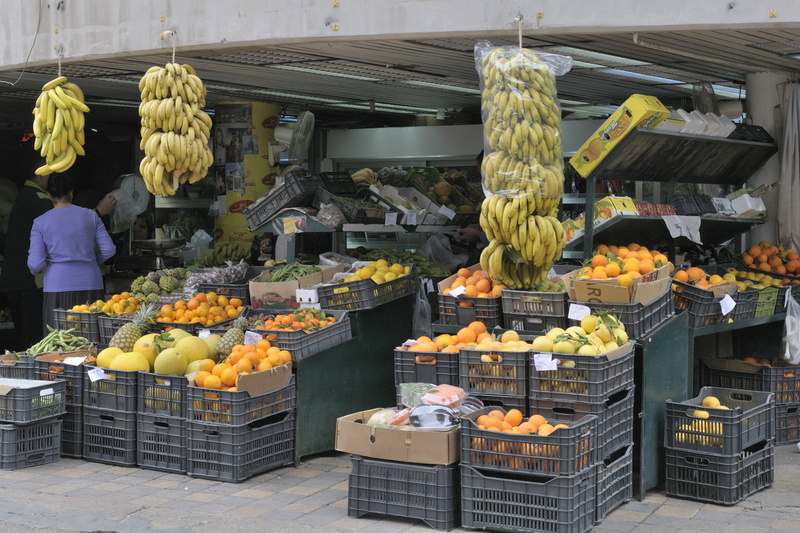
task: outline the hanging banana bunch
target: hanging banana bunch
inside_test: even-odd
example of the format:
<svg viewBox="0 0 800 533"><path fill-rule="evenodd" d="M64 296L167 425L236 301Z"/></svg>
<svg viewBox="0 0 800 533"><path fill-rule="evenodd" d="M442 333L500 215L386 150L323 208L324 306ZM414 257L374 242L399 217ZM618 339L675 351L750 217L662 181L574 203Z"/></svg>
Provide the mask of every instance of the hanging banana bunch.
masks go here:
<svg viewBox="0 0 800 533"><path fill-rule="evenodd" d="M481 266L495 282L504 284L513 289L530 289L545 279L554 261L560 258L567 241L565 232L557 216L563 190L563 157L560 109L556 96L554 70L564 70L558 61L571 59L549 54L541 54L519 47L493 47L486 43L476 46L476 66L481 80L485 154L481 167L485 197L480 214L480 225L491 242L481 255Z"/></svg>
<svg viewBox="0 0 800 533"><path fill-rule="evenodd" d="M145 73L139 82L141 97L139 112L141 119L141 137L140 148L146 153L138 168L149 191L154 195L173 196L181 183L195 183L205 177L213 161L213 155L208 143L213 120L201 108L205 106L206 89L192 67L186 64L167 63L165 67L153 66Z"/></svg>
<svg viewBox="0 0 800 533"><path fill-rule="evenodd" d="M73 165L78 155L85 155L84 145L85 141L84 127L85 123L84 113L90 112L85 104L83 91L75 84L67 81L67 77L61 76L52 80L44 85L33 110L34 147L45 158L46 164L36 169L35 174L40 175L66 171Z"/></svg>

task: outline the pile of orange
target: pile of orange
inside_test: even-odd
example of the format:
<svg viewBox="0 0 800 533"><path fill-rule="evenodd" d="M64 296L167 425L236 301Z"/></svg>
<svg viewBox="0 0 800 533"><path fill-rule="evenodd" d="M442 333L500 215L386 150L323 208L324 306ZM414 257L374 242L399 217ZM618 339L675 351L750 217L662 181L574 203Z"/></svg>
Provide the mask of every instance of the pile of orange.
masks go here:
<svg viewBox="0 0 800 533"><path fill-rule="evenodd" d="M485 271L479 269L473 272L466 268L462 268L457 271L456 277L450 287L443 290L441 294L449 295L452 290L458 287L465 287L464 296L486 298L501 296L501 291L506 285L494 283Z"/></svg>
<svg viewBox="0 0 800 533"><path fill-rule="evenodd" d="M747 251L742 254L741 258L747 267L784 275L800 275L800 255L793 250L782 246L775 246L767 241L763 241L749 247Z"/></svg>
<svg viewBox="0 0 800 533"><path fill-rule="evenodd" d="M560 428L565 428L570 427L565 424L561 423L554 425L548 424L546 418L538 413L531 416L525 421L521 412L517 409L511 409L506 413L497 409L489 412L488 414L479 416L475 422L479 428L484 430L520 434L540 435L545 436Z"/></svg>
<svg viewBox="0 0 800 533"><path fill-rule="evenodd" d="M199 323L204 326L212 325L222 321L237 317L243 309L242 301L238 298L231 298L211 292L205 293L200 292L187 301L179 300L172 304L163 304L154 318L157 322L180 323Z"/></svg>
<svg viewBox="0 0 800 533"><path fill-rule="evenodd" d="M273 319L266 320L263 325L256 326L255 329L273 330L301 330L307 332L315 331L336 322L336 318L328 314L321 310L306 308L302 308L293 313L284 315L280 314L276 315Z"/></svg>
<svg viewBox="0 0 800 533"><path fill-rule="evenodd" d="M102 312L109 316L116 316L124 314L133 313L139 310L140 306L139 300L126 291L119 294L115 294L106 301L98 300L91 304L82 304L73 306L69 311L80 312Z"/></svg>
<svg viewBox="0 0 800 533"><path fill-rule="evenodd" d="M727 280L718 274L710 275L710 276L702 269L698 267L691 267L684 270L678 270L673 273L673 279L685 283L697 286L699 288L707 289L712 286Z"/></svg>
<svg viewBox="0 0 800 533"><path fill-rule="evenodd" d="M595 248L593 257L579 271L578 277L584 279L602 279L617 278L620 285L628 287L632 286L635 278L653 271L669 263L668 258L664 254L635 243L631 243L626 246L608 246L604 244L599 245Z"/></svg>
<svg viewBox="0 0 800 533"><path fill-rule="evenodd" d="M202 388L235 391L238 375L267 370L291 362L291 356L290 352L271 345L268 340L263 339L254 344L238 344L233 347L230 355L220 363L216 363L211 359L204 359L200 370L195 377L195 385Z"/></svg>
<svg viewBox="0 0 800 533"><path fill-rule="evenodd" d="M507 351L526 351L530 349L530 344L520 340L519 334L513 330L507 330L499 334L488 333L486 326L482 322L474 321L466 327L460 329L455 335L447 334L440 334L432 339L427 336L422 336L415 339L417 343L405 348L401 346L397 349L415 352L432 353L436 352L443 353L458 353L461 348L468 348L482 350ZM415 362L435 362L435 357L417 356Z"/></svg>

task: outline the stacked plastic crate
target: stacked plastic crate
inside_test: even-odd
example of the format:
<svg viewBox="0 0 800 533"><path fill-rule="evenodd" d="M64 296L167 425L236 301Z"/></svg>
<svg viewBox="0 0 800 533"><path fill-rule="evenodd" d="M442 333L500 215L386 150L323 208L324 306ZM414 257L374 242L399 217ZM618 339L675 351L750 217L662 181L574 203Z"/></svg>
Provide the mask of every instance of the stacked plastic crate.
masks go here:
<svg viewBox="0 0 800 533"><path fill-rule="evenodd" d="M0 378L0 469L9 470L55 462L60 459L61 437L61 417L65 410L65 382L61 380L52 381L6 378Z"/></svg>
<svg viewBox="0 0 800 533"><path fill-rule="evenodd" d="M137 391L137 413L136 417L137 427L136 460L138 465L143 468L178 473L187 473L188 393L188 378L181 376L170 376L144 372L138 374Z"/></svg>
<svg viewBox="0 0 800 533"><path fill-rule="evenodd" d="M555 327L567 328L567 304L568 296L565 291L553 292L523 291L504 289L501 296L502 302L503 324L505 328L520 331L545 331Z"/></svg>
<svg viewBox="0 0 800 533"><path fill-rule="evenodd" d="M596 498L597 417L589 414L576 421L554 419L547 421L553 425L566 424L547 435L517 434L482 428L478 423L480 417L491 412L494 408L488 407L462 417L461 438L461 519L464 528L503 531L548 531L554 533L586 532L594 525Z"/></svg>
<svg viewBox="0 0 800 533"><path fill-rule="evenodd" d="M295 461L295 417L296 389L294 376L287 372L287 379L281 387L266 393L252 395L245 390L229 391L205 389L189 385L187 389L187 473L195 477L232 482L241 482L254 475L283 466L292 465Z"/></svg>
<svg viewBox="0 0 800 533"><path fill-rule="evenodd" d="M666 451L666 491L668 495L724 505L736 504L756 492L771 485L774 480L774 395L770 393L711 387L703 387L697 397L681 402L666 401L665 445Z"/></svg>
<svg viewBox="0 0 800 533"><path fill-rule="evenodd" d="M734 359L701 358L700 363L702 385L709 386L771 392L775 398L775 415L774 419L775 445L781 446L800 442L800 366L767 366L764 361L756 362Z"/></svg>
<svg viewBox="0 0 800 533"><path fill-rule="evenodd" d="M480 398L486 406L500 407L507 410L517 409L526 415L528 408L529 374L530 351L482 350L474 347L469 349L461 348L458 355L459 385L467 394Z"/></svg>
<svg viewBox="0 0 800 533"><path fill-rule="evenodd" d="M31 376L35 379L48 381L61 380L65 381L65 412L62 418L61 439L61 455L76 458L83 457L84 428L83 397L85 374L84 363L95 354L94 349L70 353L57 353L41 354L32 360Z"/></svg>
<svg viewBox="0 0 800 533"><path fill-rule="evenodd" d="M633 467L634 369L634 344L629 342L616 350L597 356L558 354L533 354L530 365L530 415L539 414L547 419L566 420L574 423L588 416L598 417L594 443L596 450L596 506L593 519L595 523L600 522L609 512L632 497ZM544 370L554 363L558 359L556 370Z"/></svg>
<svg viewBox="0 0 800 533"><path fill-rule="evenodd" d="M137 466L137 416L138 372L106 369L90 365L85 365L79 368L84 372L83 379L83 457L89 460L123 466Z"/></svg>

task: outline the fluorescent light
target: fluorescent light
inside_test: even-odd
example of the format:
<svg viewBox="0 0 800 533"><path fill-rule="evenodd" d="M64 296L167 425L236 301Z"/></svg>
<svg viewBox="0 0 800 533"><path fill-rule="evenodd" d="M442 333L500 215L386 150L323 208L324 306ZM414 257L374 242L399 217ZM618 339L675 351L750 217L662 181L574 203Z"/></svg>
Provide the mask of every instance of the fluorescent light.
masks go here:
<svg viewBox="0 0 800 533"><path fill-rule="evenodd" d="M480 94L480 90L478 89L456 86L437 83L414 80L408 80L401 83L412 85L432 88L436 89L467 93L470 94Z"/></svg>
<svg viewBox="0 0 800 533"><path fill-rule="evenodd" d="M299 72L343 78L352 79L362 81L369 81L374 82L381 81L381 78L376 78L343 73L334 71L320 70L305 67L301 67L290 65L272 65L268 68Z"/></svg>
<svg viewBox="0 0 800 533"><path fill-rule="evenodd" d="M605 70L598 71L607 74L623 77L663 84L678 84L682 81L655 76L618 69L605 69Z"/></svg>
<svg viewBox="0 0 800 533"><path fill-rule="evenodd" d="M573 56L578 56L584 59L588 59L611 65L636 66L641 66L651 64L649 63L630 59L612 55L582 49L568 46L556 46L545 48L549 52L553 52Z"/></svg>

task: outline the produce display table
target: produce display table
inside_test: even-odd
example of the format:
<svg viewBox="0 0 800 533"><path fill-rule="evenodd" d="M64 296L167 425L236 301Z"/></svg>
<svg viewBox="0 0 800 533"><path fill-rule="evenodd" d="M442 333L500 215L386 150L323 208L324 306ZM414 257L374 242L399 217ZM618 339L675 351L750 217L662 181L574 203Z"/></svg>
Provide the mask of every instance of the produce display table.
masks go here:
<svg viewBox="0 0 800 533"><path fill-rule="evenodd" d="M390 407L396 404L396 393L394 381L394 348L412 336L411 326L413 322L415 295L410 295L368 310L351 312L350 317L355 329L353 338L336 346L306 357L293 363L296 372L297 404L296 458L333 450L335 443L336 419L341 416L377 407Z"/></svg>

